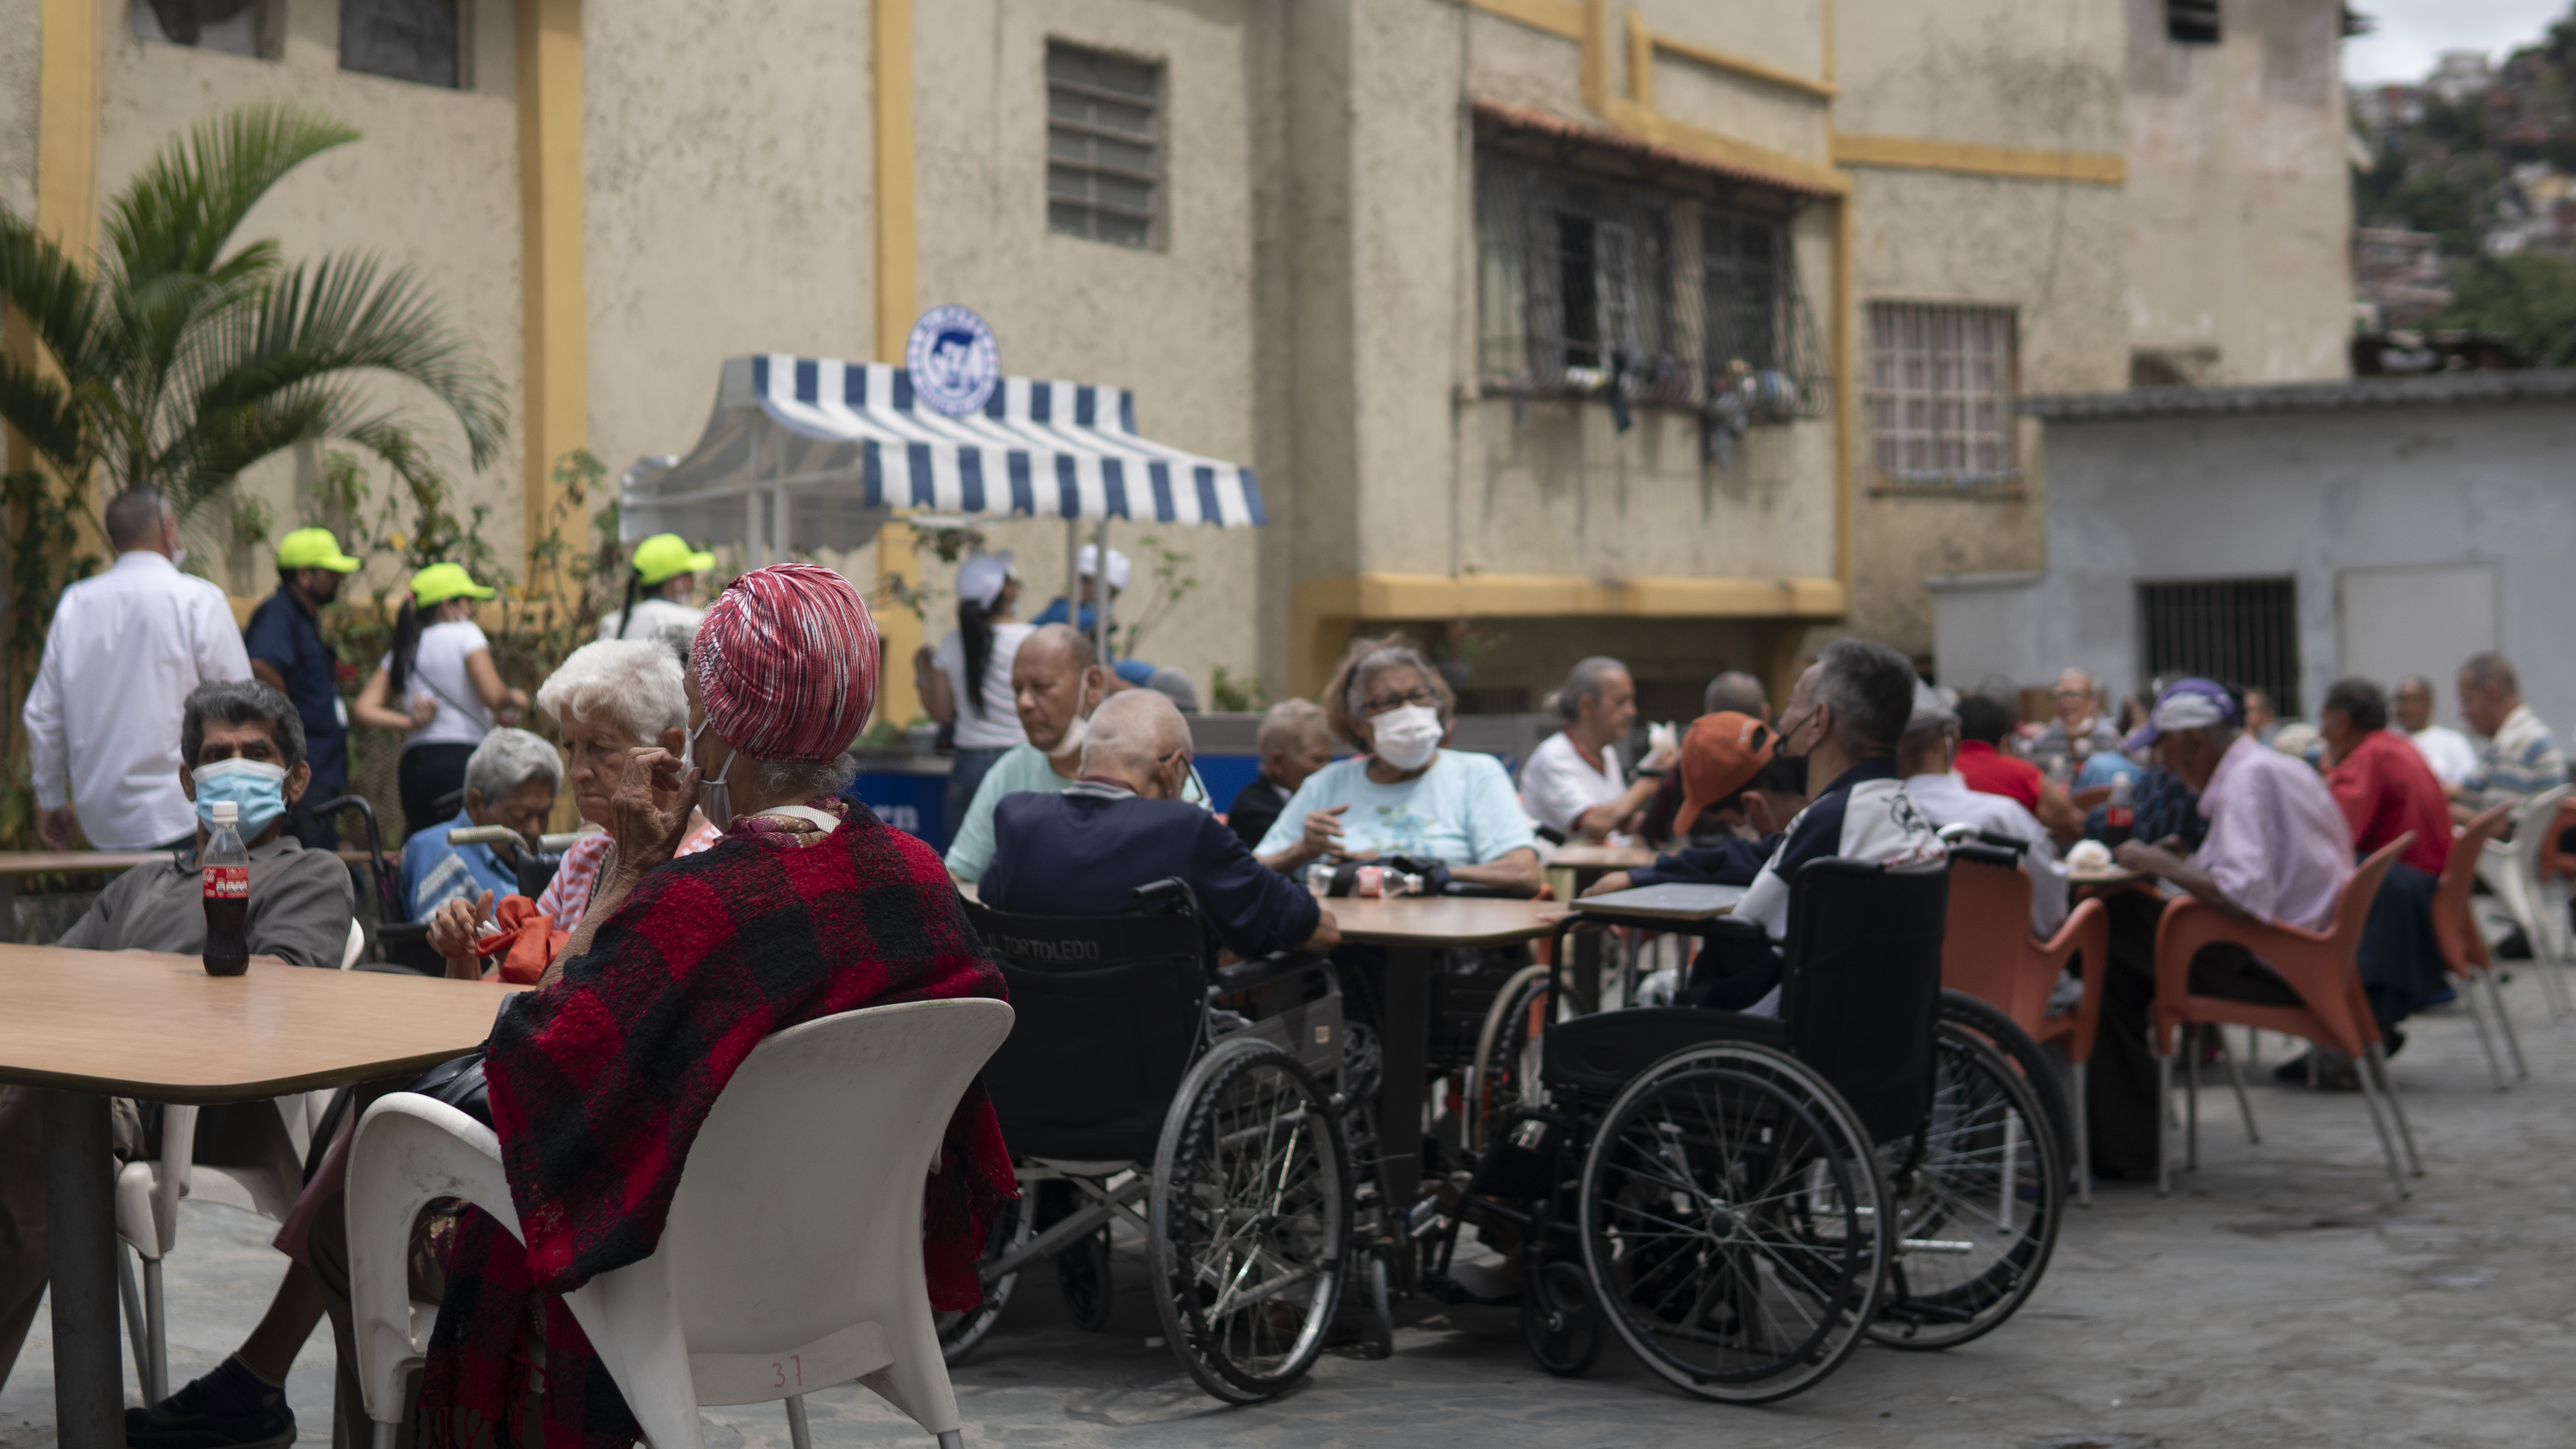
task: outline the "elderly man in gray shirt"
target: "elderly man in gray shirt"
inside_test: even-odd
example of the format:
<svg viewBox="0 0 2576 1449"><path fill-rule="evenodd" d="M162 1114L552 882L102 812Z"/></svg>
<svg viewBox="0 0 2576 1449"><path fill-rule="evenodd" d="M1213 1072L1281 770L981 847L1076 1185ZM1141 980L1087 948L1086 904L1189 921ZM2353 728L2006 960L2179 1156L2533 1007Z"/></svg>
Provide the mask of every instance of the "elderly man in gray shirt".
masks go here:
<svg viewBox="0 0 2576 1449"><path fill-rule="evenodd" d="M181 725L180 786L197 808L196 846L118 877L56 946L97 950L141 950L194 954L203 950L205 922L198 854L209 838L211 803L218 798L235 802L251 858L248 939L252 955L280 964L332 968L342 960L353 917L354 893L347 867L332 853L307 851L283 830L287 810L311 780L300 715L285 695L259 682L223 681L202 684L186 697ZM30 1089L0 1086L0 1383L5 1383L48 1279L41 1124L36 1094ZM200 1162L256 1161L268 1146L253 1138L282 1128L264 1103L225 1113L210 1109L200 1117L197 1151Z"/></svg>

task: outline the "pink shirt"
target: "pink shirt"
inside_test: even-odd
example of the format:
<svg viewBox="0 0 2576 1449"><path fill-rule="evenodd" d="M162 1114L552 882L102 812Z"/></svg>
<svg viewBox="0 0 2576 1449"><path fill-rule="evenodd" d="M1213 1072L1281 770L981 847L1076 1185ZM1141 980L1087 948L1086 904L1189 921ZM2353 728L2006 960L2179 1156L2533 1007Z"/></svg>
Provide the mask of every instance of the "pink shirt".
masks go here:
<svg viewBox="0 0 2576 1449"><path fill-rule="evenodd" d="M553 880L537 900L537 910L551 918L556 929L571 931L577 929L588 905L590 894L611 845L611 836L602 832L585 836L566 849ZM721 838L721 833L701 817L676 849L675 857L707 850Z"/></svg>
<svg viewBox="0 0 2576 1449"><path fill-rule="evenodd" d="M2317 930L2329 928L2341 886L2354 870L2352 835L2333 795L2318 773L2302 760L2273 750L2249 734L2240 736L2224 755L2199 801L2198 809L2211 825L2194 859L2232 903L2258 917Z"/></svg>

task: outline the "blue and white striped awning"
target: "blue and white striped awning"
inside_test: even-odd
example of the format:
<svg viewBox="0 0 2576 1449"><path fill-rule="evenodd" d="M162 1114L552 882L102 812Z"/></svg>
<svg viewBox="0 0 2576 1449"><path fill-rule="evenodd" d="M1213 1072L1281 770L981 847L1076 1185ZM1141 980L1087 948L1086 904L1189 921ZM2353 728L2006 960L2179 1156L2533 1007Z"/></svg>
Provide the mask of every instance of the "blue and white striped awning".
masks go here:
<svg viewBox="0 0 2576 1449"><path fill-rule="evenodd" d="M643 459L627 472L621 486L621 532L629 541L672 531L700 544L739 543L758 548L852 548L869 541L896 508L989 519L1014 516L1260 527L1267 519L1252 470L1152 442L1135 432L1133 394L1125 389L1013 377L1003 379L983 411L958 418L915 405L908 374L898 367L779 355L754 355L725 362L715 410L697 447L683 459Z"/></svg>

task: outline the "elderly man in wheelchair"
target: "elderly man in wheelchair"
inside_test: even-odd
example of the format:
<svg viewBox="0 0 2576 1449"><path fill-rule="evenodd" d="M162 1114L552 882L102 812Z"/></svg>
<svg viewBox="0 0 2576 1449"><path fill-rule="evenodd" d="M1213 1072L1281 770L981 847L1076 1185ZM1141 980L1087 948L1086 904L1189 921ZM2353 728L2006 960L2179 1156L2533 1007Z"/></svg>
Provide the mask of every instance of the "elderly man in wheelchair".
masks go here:
<svg viewBox="0 0 2576 1449"><path fill-rule="evenodd" d="M1236 835L1176 794L1189 769L1189 733L1166 698L1140 690L1112 697L1093 717L1079 782L1061 795L1012 795L996 811L996 855L967 911L1009 980L1017 1024L985 1075L1024 1184L1017 1217L992 1236L982 1266L984 1304L941 1319L942 1345L953 1361L991 1332L1025 1267L1051 1256L1077 1324L1096 1329L1108 1318L1110 1228L1122 1220L1143 1234L1165 1341L1208 1392L1236 1403L1271 1396L1303 1376L1325 1344L1349 1258L1354 1171L1341 1121L1344 1038L1338 977L1318 953L1338 940L1332 918L1311 894L1258 864Z"/></svg>
<svg viewBox="0 0 2576 1449"><path fill-rule="evenodd" d="M1511 1090L1493 1105L1472 1170L1454 1175L1413 1218L1428 1286L1515 1283L1526 1345L1542 1367L1561 1376L1588 1372L1612 1330L1654 1372L1684 1391L1723 1402L1764 1403L1796 1393L1831 1375L1865 1336L1901 1348L1951 1347L1992 1330L2024 1302L2047 1264L2067 1182L2058 1136L2018 1056L1998 1037L2016 1028L1945 999L1939 981L1948 892L1946 853L1896 786L1890 754L1911 710L1911 670L1890 650L1845 640L1800 681L1781 731L1782 749L1808 755L1820 789L1728 920L1716 922L1682 1006L1567 1015L1553 976L1527 996L1497 1001L1496 1012L1529 1020ZM1561 924L1552 959L1562 961L1565 931L1622 923L1614 901L1588 901ZM1464 1227L1499 1258L1473 1274L1457 1259Z"/></svg>

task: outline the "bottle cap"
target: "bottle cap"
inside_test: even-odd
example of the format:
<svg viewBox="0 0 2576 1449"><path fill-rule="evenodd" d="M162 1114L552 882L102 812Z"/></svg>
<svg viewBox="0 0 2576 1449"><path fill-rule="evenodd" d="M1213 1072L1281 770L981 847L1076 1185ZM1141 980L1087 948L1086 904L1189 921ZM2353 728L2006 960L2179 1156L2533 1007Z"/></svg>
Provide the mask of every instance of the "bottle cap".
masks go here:
<svg viewBox="0 0 2576 1449"><path fill-rule="evenodd" d="M211 811L214 824L219 827L236 825L238 820L238 803L231 801L219 801L212 804Z"/></svg>

